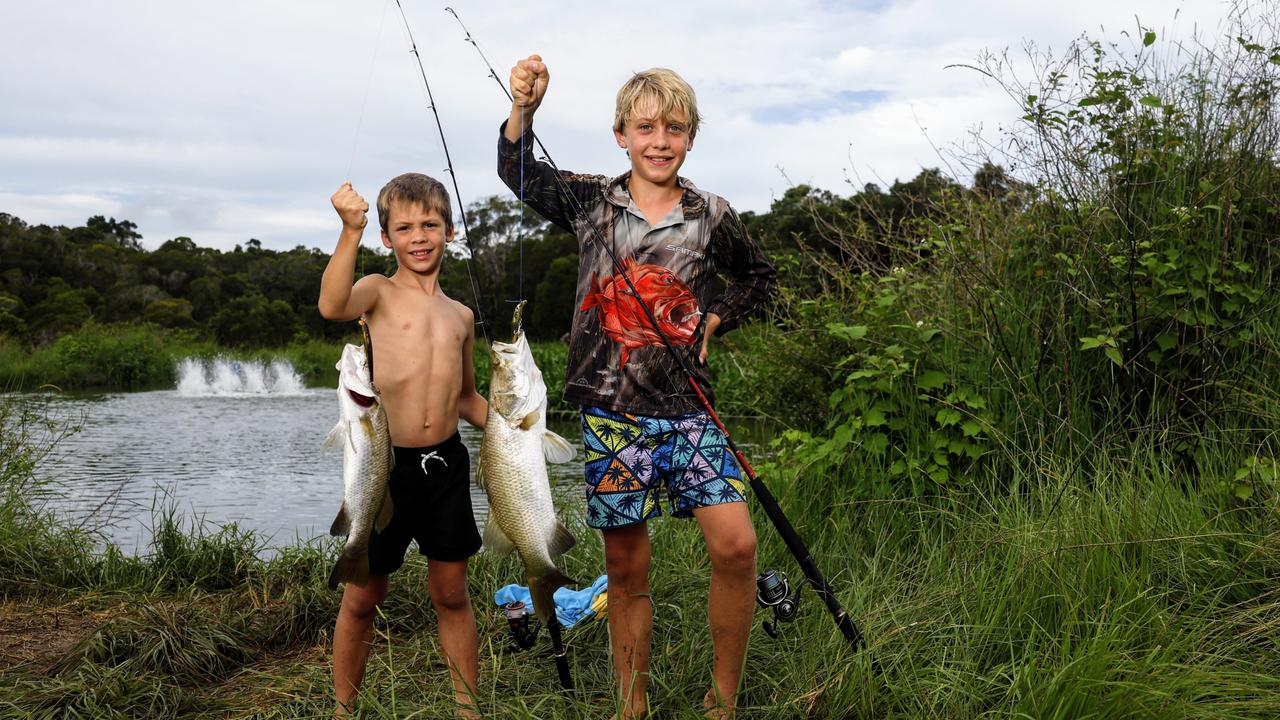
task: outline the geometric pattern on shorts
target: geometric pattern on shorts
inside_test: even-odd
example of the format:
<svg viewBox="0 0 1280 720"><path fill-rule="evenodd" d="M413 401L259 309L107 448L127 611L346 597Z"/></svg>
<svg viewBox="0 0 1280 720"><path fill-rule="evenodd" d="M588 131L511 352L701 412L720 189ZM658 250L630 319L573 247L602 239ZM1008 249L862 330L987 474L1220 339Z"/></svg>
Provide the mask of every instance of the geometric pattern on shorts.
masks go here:
<svg viewBox="0 0 1280 720"><path fill-rule="evenodd" d="M587 406L582 413L586 462L584 467L588 505L588 525L599 528L620 527L644 521L661 514L658 503L658 488L666 486L669 510L675 517L689 517L694 508L744 500L746 489L739 467L723 435L704 412L671 418L661 418L619 413Z"/></svg>

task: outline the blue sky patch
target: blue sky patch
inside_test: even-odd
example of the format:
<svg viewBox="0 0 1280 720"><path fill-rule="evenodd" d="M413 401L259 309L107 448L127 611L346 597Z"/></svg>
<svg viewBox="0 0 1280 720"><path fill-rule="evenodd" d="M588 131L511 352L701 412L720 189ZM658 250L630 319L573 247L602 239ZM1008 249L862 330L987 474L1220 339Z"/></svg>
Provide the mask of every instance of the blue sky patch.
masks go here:
<svg viewBox="0 0 1280 720"><path fill-rule="evenodd" d="M769 106L758 109L752 113L753 119L764 124L791 124L818 119L832 114L862 110L884 101L888 96L888 92L883 90L851 90L827 94L821 97L809 98L796 102Z"/></svg>

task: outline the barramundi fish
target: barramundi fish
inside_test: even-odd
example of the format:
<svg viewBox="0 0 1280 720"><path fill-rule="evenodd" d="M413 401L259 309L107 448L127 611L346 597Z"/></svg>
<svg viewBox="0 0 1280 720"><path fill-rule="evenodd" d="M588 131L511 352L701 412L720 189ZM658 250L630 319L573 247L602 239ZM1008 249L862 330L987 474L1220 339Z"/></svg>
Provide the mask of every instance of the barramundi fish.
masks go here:
<svg viewBox="0 0 1280 720"><path fill-rule="evenodd" d="M520 323L524 302L517 306L513 319L514 335L512 343L493 342L491 346L491 369L488 413L477 465L477 482L488 496L489 513L484 532L485 549L502 556L516 549L525 568L535 610L545 625L553 615L553 591L564 585L576 583L563 575L552 559L574 546L575 538L555 515L545 461L568 462L576 455L572 444L546 428L547 393L542 375L535 362Z"/></svg>
<svg viewBox="0 0 1280 720"><path fill-rule="evenodd" d="M368 545L373 529L381 531L391 519L394 509L388 486L393 456L387 416L380 398L373 385L365 347L347 344L336 367L339 372L338 390L339 420L324 440L324 447L343 447L343 502L330 530L332 536L347 535L347 541L329 577L329 587L334 590L343 581L365 587L369 577Z"/></svg>

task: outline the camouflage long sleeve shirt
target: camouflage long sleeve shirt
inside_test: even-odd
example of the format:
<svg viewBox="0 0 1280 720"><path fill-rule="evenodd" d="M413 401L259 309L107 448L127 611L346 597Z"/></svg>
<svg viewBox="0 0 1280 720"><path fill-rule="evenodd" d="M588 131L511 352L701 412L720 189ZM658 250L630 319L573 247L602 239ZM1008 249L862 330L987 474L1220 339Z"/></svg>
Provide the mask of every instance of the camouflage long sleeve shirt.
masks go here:
<svg viewBox="0 0 1280 720"><path fill-rule="evenodd" d="M532 155L533 137L528 131L520 142L509 142L499 131L498 172L505 183L541 216L578 237L579 259L575 306L571 327L565 397L571 403L665 418L703 410L687 376L664 346L638 301L650 307L661 329L711 399L706 367L696 362L709 312L722 318L716 334L727 332L763 306L775 286L775 271L725 199L696 187L685 178L677 178L684 196L668 215L652 225L637 208L628 190L629 172L614 178L557 171ZM727 275L728 285L717 295L716 273ZM637 292L632 292L622 275L629 276Z"/></svg>

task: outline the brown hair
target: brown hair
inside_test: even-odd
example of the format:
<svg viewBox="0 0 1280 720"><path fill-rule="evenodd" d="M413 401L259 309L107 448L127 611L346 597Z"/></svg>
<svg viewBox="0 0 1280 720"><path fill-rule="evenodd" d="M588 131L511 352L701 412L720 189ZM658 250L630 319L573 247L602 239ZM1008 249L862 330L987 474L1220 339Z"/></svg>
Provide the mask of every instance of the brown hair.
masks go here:
<svg viewBox="0 0 1280 720"><path fill-rule="evenodd" d="M664 68L652 68L635 74L620 88L617 94L614 127L615 131L621 132L637 107L652 103L656 108L658 116L671 120L680 119L686 123L689 137L695 136L701 120L697 107L696 96L691 86L674 71Z"/></svg>
<svg viewBox="0 0 1280 720"><path fill-rule="evenodd" d="M390 180L380 191L377 200L377 209L381 228L385 233L388 224L391 204L395 202L405 202L420 205L428 211L436 211L443 220L447 231L453 230L451 199L448 192L441 182L421 173L405 173Z"/></svg>

